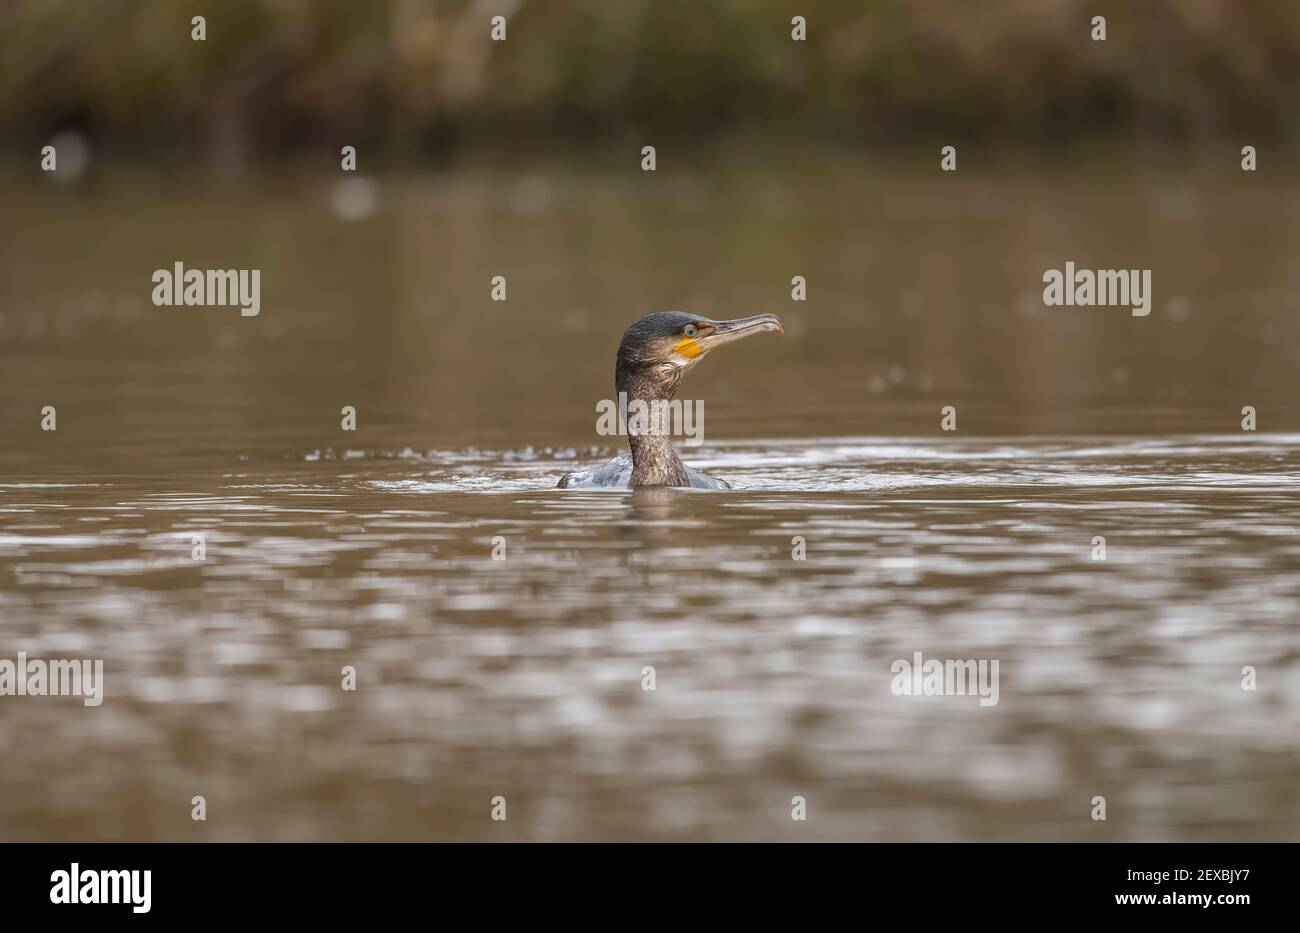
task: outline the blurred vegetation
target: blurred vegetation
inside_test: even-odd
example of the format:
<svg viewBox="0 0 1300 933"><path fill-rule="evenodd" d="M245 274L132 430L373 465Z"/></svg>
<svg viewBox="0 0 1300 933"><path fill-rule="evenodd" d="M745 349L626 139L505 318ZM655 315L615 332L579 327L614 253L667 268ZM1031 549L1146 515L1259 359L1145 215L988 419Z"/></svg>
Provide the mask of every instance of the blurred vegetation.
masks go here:
<svg viewBox="0 0 1300 933"><path fill-rule="evenodd" d="M582 139L649 131L697 135L748 127L881 141L944 133L1058 141L1105 133L1192 137L1249 130L1252 138L1295 138L1300 127L1300 3L1295 0L577 0L49 0L5 0L0 5L0 137L15 145L73 128L104 144L215 145L221 151L272 153L338 140L396 150L433 150L478 137ZM489 41L493 15L508 16L508 41ZM198 13L207 17L207 41L192 42L190 19ZM1107 41L1090 40L1092 16L1107 16ZM807 17L808 41L790 40L794 15Z"/></svg>

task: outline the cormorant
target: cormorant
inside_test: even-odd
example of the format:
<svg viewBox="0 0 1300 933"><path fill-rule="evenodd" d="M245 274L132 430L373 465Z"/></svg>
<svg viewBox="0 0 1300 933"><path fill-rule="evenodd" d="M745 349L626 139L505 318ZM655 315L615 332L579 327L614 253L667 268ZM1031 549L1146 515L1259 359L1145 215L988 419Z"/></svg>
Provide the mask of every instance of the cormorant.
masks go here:
<svg viewBox="0 0 1300 933"><path fill-rule="evenodd" d="M685 373L714 348L764 331L784 332L777 316L765 314L721 322L681 311L663 311L647 315L631 325L623 335L616 357L615 388L620 398L626 397L628 408L638 399L646 406L672 400ZM729 490L729 483L698 472L683 464L666 433L634 433L629 426L628 439L630 450L593 469L568 473L558 482L558 488L621 488L641 486L674 486Z"/></svg>

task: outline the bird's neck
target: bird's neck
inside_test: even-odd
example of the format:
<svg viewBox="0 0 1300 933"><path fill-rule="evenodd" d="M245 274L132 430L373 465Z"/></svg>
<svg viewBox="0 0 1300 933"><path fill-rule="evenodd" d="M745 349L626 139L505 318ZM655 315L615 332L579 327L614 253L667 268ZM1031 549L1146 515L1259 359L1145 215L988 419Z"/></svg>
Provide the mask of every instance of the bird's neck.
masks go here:
<svg viewBox="0 0 1300 933"><path fill-rule="evenodd" d="M667 433L641 433L634 427L629 417L628 438L633 464L633 469L630 482L631 486L689 486L689 478L684 465L677 454ZM634 401L641 401L650 412L656 402L666 403L674 398L681 375L680 370L661 374L635 373L616 379L616 391L625 394L630 411Z"/></svg>
<svg viewBox="0 0 1300 933"><path fill-rule="evenodd" d="M629 443L633 464L630 486L688 486L690 481L684 465L675 450L669 437L664 435L653 435L637 436L629 433Z"/></svg>

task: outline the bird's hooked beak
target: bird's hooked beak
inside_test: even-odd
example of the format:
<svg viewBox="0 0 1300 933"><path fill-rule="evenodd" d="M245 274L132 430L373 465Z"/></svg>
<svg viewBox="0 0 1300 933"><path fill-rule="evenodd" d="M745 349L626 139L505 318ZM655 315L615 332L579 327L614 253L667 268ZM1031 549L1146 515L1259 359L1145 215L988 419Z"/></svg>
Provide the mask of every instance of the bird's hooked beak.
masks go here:
<svg viewBox="0 0 1300 933"><path fill-rule="evenodd" d="M729 343L763 332L783 333L783 327L778 317L772 314L763 314L725 321L710 322L711 331L692 338L683 338L676 347L677 352L689 358L694 359L721 345Z"/></svg>

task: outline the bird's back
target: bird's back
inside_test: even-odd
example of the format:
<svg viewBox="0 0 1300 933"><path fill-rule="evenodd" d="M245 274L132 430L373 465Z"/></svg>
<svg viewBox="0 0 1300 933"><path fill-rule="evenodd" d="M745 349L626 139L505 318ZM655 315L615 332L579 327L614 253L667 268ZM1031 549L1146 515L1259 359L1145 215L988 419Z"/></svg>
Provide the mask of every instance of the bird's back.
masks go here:
<svg viewBox="0 0 1300 933"><path fill-rule="evenodd" d="M633 469L633 462L629 451L622 451L615 457L605 463L587 470L570 472L562 477L556 488L582 489L587 488L629 488ZM690 488L705 489L728 489L732 488L726 481L703 474L687 466L686 471L690 484Z"/></svg>

